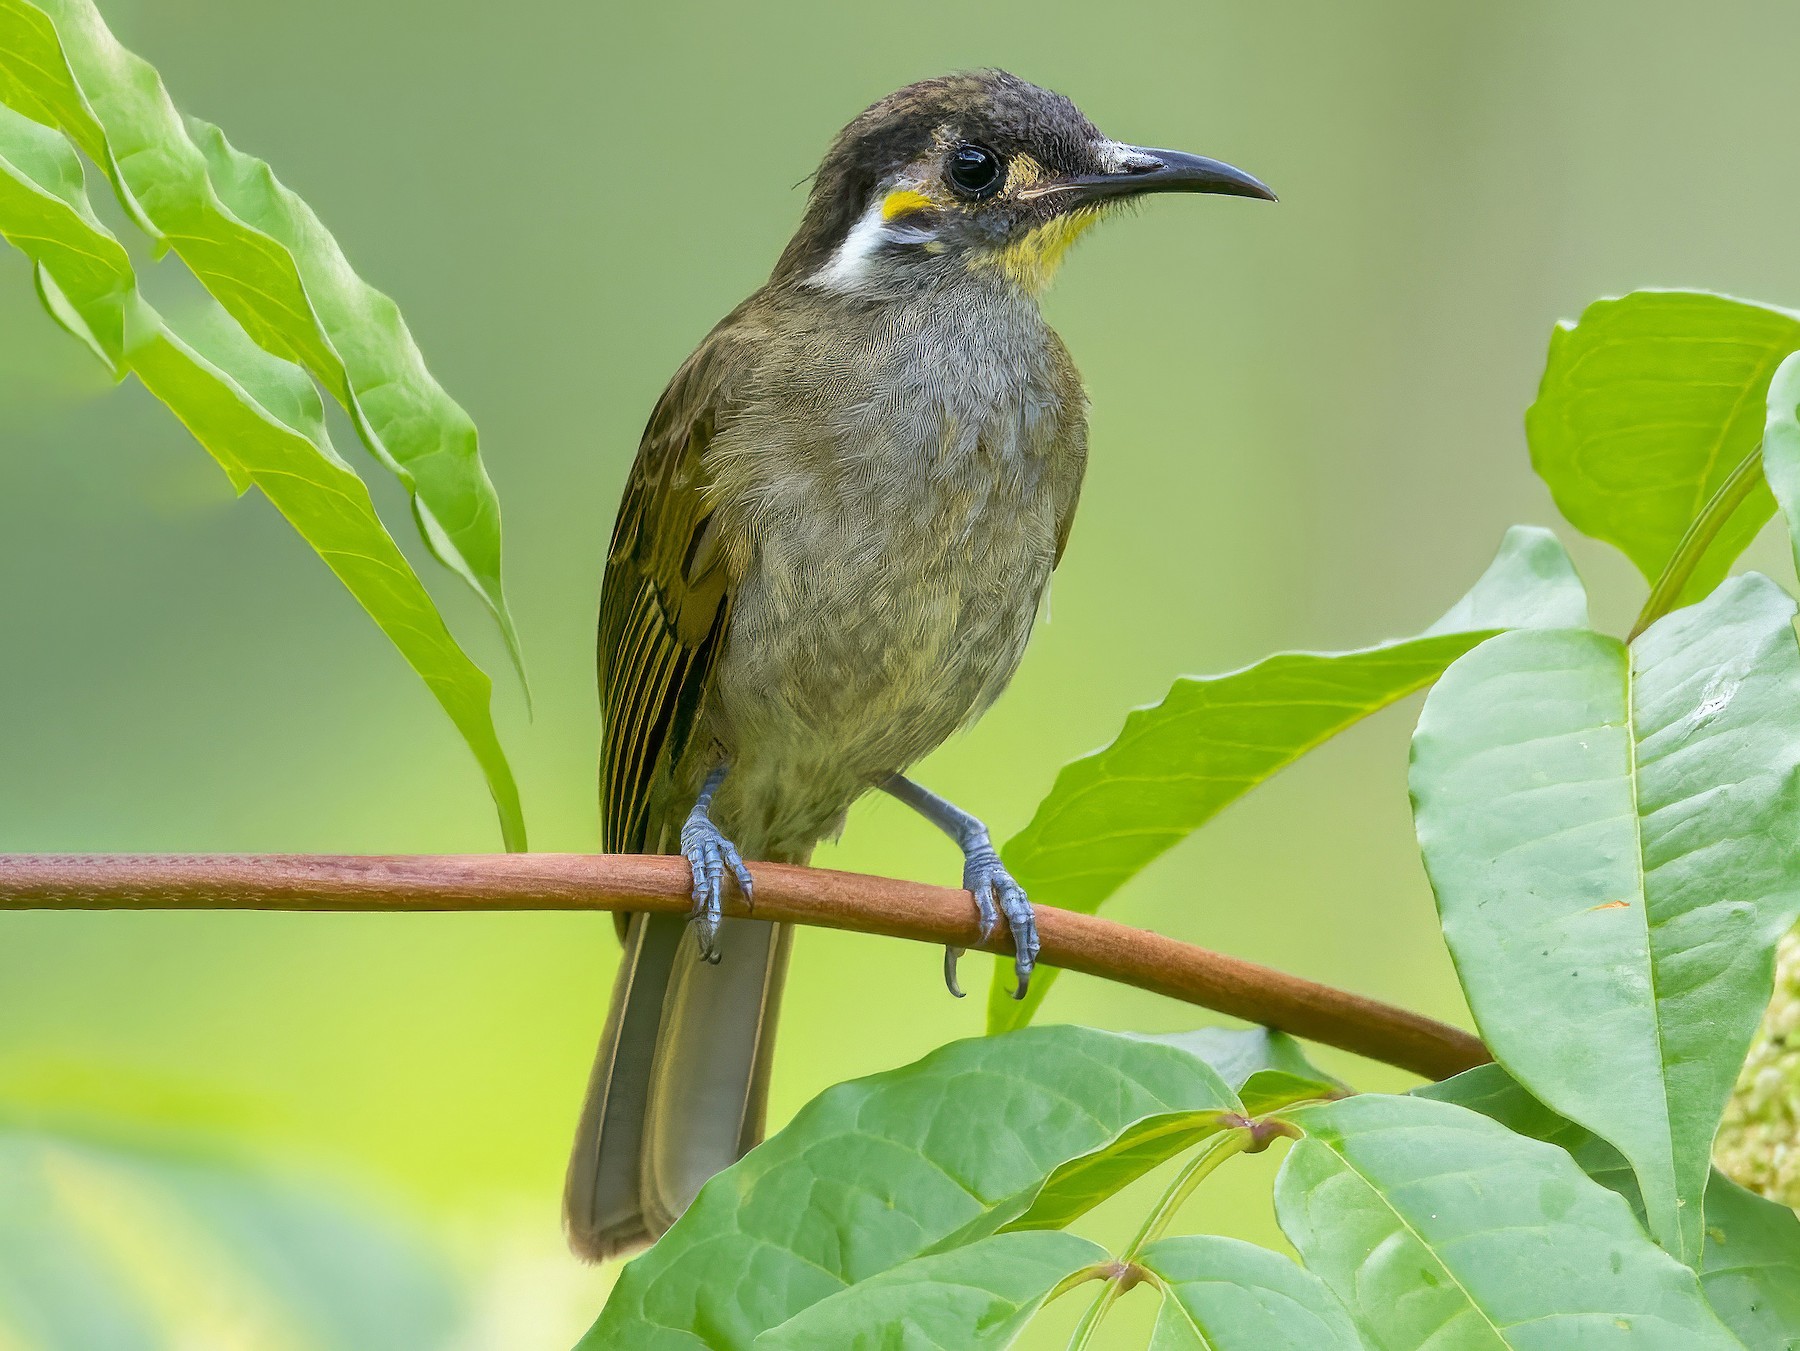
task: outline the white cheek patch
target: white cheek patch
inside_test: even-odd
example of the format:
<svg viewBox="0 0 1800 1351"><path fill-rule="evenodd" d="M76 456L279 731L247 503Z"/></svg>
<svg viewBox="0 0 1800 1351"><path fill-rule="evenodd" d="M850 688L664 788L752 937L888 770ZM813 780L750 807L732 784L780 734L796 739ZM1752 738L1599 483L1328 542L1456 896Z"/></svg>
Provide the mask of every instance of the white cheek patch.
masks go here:
<svg viewBox="0 0 1800 1351"><path fill-rule="evenodd" d="M889 245L920 245L934 238L934 232L900 221L889 221L884 218L885 189L877 193L874 200L852 227L829 261L809 278L806 284L825 290L847 293L857 291L876 276L879 254Z"/></svg>

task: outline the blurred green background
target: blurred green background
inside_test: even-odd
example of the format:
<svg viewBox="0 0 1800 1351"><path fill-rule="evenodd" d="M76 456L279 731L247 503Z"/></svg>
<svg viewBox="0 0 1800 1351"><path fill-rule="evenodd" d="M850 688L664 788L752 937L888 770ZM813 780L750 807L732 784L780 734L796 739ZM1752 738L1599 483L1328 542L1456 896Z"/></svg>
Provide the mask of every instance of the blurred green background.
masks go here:
<svg viewBox="0 0 1800 1351"><path fill-rule="evenodd" d="M660 4L102 0L119 37L158 66L183 109L217 122L314 205L366 278L398 298L436 374L476 418L504 507L510 590L532 669L537 713L529 722L493 636L442 571L427 575L500 684L499 711L539 850L597 847L592 623L605 538L641 425L668 375L715 320L762 280L801 212L807 176L835 128L891 87L950 68L994 63L1071 94L1110 135L1222 156L1271 182L1282 204L1167 199L1090 237L1047 301L1093 398L1091 475L1051 608L1013 688L979 727L922 766L920 777L1010 835L1064 762L1111 737L1127 707L1158 698L1175 674L1228 670L1278 648L1353 646L1418 629L1477 576L1509 522L1553 520L1520 430L1552 324L1598 295L1663 284L1800 302L1792 138L1800 10L1790 5L1282 3ZM23 261L0 256L0 850L389 852L490 851L498 834L468 752L387 643L265 502L234 502L218 469L137 385L110 391L89 357L37 311ZM0 917L0 1098L201 1128L352 1192L454 1266L469 1303L458 1347L565 1348L596 1311L609 1277L563 1257L556 1214L562 1164L617 951L606 916L64 915ZM1412 842L1403 776L1411 707L1381 716L1260 791L1131 885L1111 915L1454 1019L1465 1019ZM829 1082L903 1062L980 1026L982 1001L943 995L935 950L810 931L798 940L773 1094L777 1123ZM869 801L821 863L948 882L958 869L951 847L894 803ZM1043 1017L1154 1031L1194 1025L1197 1011L1069 976ZM1265 1160L1248 1161L1202 1191L1190 1221L1270 1242ZM1601 621L1622 623L1642 594L1623 560L1574 540ZM1134 1193L1096 1217L1102 1238L1129 1230L1146 1202ZM1398 1073L1326 1057L1361 1086L1402 1086ZM1781 573L1785 550L1765 538L1748 562Z"/></svg>

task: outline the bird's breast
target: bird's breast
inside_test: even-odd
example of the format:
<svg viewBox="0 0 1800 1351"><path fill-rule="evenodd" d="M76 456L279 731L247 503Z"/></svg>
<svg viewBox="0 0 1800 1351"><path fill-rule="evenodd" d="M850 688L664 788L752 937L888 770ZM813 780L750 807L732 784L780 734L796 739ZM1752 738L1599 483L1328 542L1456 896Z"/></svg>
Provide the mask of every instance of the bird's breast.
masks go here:
<svg viewBox="0 0 1800 1351"><path fill-rule="evenodd" d="M752 550L736 595L719 677L714 732L732 758L731 795L780 844L791 834L825 834L871 779L918 759L994 701L1016 669L1054 561L1058 524L1057 458L1070 434L1062 392L1029 378L969 378L969 364L922 360L888 380L848 377L825 406L768 413L759 433L776 454L732 457L740 473L755 463L754 481L725 484L725 492L745 506L742 530Z"/></svg>

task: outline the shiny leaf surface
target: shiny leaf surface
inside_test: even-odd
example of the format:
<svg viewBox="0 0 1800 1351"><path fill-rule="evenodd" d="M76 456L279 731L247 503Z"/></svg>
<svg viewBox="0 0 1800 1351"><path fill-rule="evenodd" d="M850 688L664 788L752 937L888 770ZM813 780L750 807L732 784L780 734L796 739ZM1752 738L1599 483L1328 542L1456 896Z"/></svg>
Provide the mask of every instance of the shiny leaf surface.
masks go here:
<svg viewBox="0 0 1800 1351"><path fill-rule="evenodd" d="M1367 1095L1296 1110L1288 1117L1306 1133L1284 1162L1276 1184L1277 1216L1306 1264L1346 1306L1372 1349L1392 1351L1741 1351L1741 1346L1707 1306L1694 1273L1650 1242L1623 1198L1588 1179L1562 1149L1518 1136L1478 1113L1427 1099Z"/></svg>
<svg viewBox="0 0 1800 1351"><path fill-rule="evenodd" d="M1800 912L1800 858L1787 844L1800 826L1800 654L1792 629L1794 602L1765 578L1733 578L1705 601L1657 622L1630 650L1613 638L1585 631L1508 633L1451 668L1428 699L1414 741L1412 782L1421 847L1470 1006L1497 1059L1543 1102L1619 1146L1637 1171L1653 1233L1673 1252L1697 1263L1712 1138L1772 986L1774 945Z"/></svg>
<svg viewBox="0 0 1800 1351"><path fill-rule="evenodd" d="M1525 420L1532 461L1566 518L1585 533L1617 546L1651 582L1658 577L1693 519L1755 443L1762 429L1764 393L1781 359L1800 347L1800 313L1717 295L1690 291L1643 291L1590 304L1578 322L1555 328L1540 391ZM1715 539L1678 600L1689 603L1714 588L1774 509L1768 492L1759 486Z"/></svg>
<svg viewBox="0 0 1800 1351"><path fill-rule="evenodd" d="M805 1106L787 1127L705 1185L692 1207L657 1244L626 1267L598 1323L580 1345L587 1351L736 1351L820 1301L928 1253L963 1249L1023 1213L1059 1165L1099 1149L1150 1117L1238 1108L1234 1094L1205 1062L1173 1045L1073 1027L1054 1027L953 1043L906 1068L834 1086Z"/></svg>

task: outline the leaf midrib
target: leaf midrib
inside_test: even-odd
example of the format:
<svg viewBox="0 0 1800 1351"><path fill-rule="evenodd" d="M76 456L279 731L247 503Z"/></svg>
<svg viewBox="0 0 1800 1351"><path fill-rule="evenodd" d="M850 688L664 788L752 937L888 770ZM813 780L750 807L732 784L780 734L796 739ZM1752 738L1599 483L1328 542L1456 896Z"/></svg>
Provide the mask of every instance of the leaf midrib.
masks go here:
<svg viewBox="0 0 1800 1351"><path fill-rule="evenodd" d="M1397 1225L1425 1251L1450 1284L1463 1298L1467 1306L1479 1316L1502 1348L1511 1348L1502 1327L1476 1299L1467 1286L1451 1271L1438 1251L1398 1209L1368 1175L1356 1166L1334 1141L1315 1134L1309 1137L1338 1159L1347 1172L1358 1179L1393 1218Z"/></svg>
<svg viewBox="0 0 1800 1351"><path fill-rule="evenodd" d="M1636 697L1637 656L1630 644L1624 644L1624 697L1628 782L1632 803L1632 822L1639 886L1638 917L1642 928L1650 998L1649 1007L1655 1042L1663 1116L1662 1123L1670 1160L1669 1179L1676 1204L1674 1237L1685 1261L1687 1245L1683 1237L1679 1207L1682 1199L1674 1168L1675 1139L1674 1105L1670 1098L1668 1074L1669 1062L1663 1024L1663 1003L1657 986L1659 971L1654 930L1650 914L1649 877L1643 833L1643 814L1640 786ZM1634 1174L1638 1169L1633 1159Z"/></svg>

